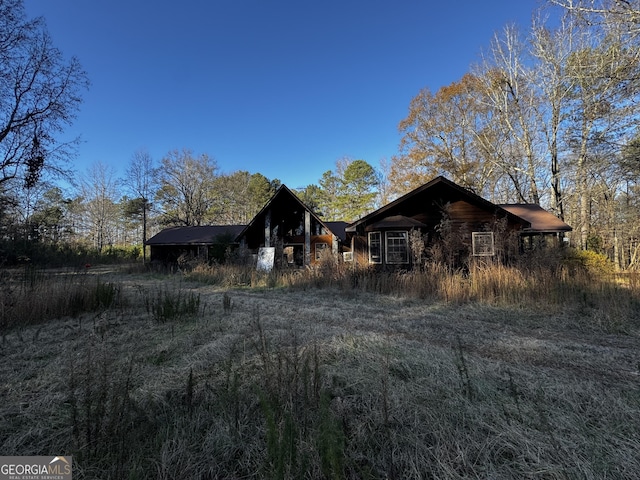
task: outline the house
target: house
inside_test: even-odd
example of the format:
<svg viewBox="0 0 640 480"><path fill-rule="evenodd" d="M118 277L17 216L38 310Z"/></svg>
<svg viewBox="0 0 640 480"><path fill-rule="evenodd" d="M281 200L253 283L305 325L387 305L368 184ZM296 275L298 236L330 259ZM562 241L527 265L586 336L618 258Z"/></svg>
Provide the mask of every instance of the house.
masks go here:
<svg viewBox="0 0 640 480"><path fill-rule="evenodd" d="M381 267L407 268L413 263L417 248L423 245L433 259L460 264L470 256L489 257L498 255L507 256L525 248L531 248L541 243L557 243L571 227L538 205L524 204L495 204L443 177L437 178L352 223L324 221L308 207L286 186L282 185L248 225L185 227L166 228L146 242L151 248L151 261L174 262L182 255L206 259L217 258L222 259L228 246L240 246L257 255L260 249L272 249L274 264L288 267L313 266L328 254L362 265L373 265Z"/></svg>
<svg viewBox="0 0 640 480"><path fill-rule="evenodd" d="M324 222L289 189L285 185L281 186L263 208L237 236L237 241L244 247L255 253L261 248L275 247L275 263L284 266L307 266L314 265L326 254L330 253L336 256L341 252L342 246L346 240L346 222Z"/></svg>
<svg viewBox="0 0 640 480"><path fill-rule="evenodd" d="M551 236L556 238L571 230L571 227L537 205L496 205L447 179L440 176L377 210L365 216L347 227L347 237L355 263L405 268L411 265L415 253L411 249L417 234L420 242L433 252L448 256L448 261L460 264L469 256L491 256L524 247L523 239Z"/></svg>
<svg viewBox="0 0 640 480"><path fill-rule="evenodd" d="M191 258L199 258L207 261L213 259L222 259L228 246L237 245L236 238L245 225L221 225L219 226L195 226L166 228L146 241L146 245L150 245L150 260L165 263L176 263L181 256Z"/></svg>

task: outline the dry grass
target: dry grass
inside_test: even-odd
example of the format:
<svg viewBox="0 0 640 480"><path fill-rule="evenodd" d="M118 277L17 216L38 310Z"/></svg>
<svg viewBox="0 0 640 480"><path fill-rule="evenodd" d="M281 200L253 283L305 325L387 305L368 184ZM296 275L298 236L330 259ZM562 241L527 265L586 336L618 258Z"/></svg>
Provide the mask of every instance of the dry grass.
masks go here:
<svg viewBox="0 0 640 480"><path fill-rule="evenodd" d="M533 275L480 267L466 274L441 271L374 274L338 270L337 266L323 271L262 274L244 270L197 271L187 277L99 272L88 280L116 286L122 299L108 308L4 329L0 353L0 449L7 455L74 454L74 478L431 478L450 479L473 478L517 479L524 478L635 478L640 470L640 351L637 283L613 284L576 279L562 284L562 274L536 285ZM197 310L160 320L145 303L175 298L199 298Z"/></svg>

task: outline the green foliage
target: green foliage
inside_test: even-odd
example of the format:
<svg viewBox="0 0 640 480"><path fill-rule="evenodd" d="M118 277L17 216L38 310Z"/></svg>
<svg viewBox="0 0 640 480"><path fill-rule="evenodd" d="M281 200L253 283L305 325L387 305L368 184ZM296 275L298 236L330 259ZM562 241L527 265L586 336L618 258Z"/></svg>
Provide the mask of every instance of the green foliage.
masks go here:
<svg viewBox="0 0 640 480"><path fill-rule="evenodd" d="M343 427L338 419L333 413L330 407L330 396L327 391L323 391L320 398L317 432L317 446L320 457L322 471L325 478L337 480L343 478L345 455L346 439Z"/></svg>
<svg viewBox="0 0 640 480"><path fill-rule="evenodd" d="M297 448L298 432L291 412L286 410L282 413L281 406L269 399L259 391L260 403L266 424L266 465L267 477L275 479L293 478L300 473L298 466L298 455Z"/></svg>
<svg viewBox="0 0 640 480"><path fill-rule="evenodd" d="M296 194L305 205L312 211L317 214L323 213L321 207L323 200L323 191L318 185L312 184L307 186L302 189L296 191Z"/></svg>
<svg viewBox="0 0 640 480"><path fill-rule="evenodd" d="M318 201L319 212L326 220L340 220L341 212L339 212L335 203L338 193L340 179L331 171L329 170L324 172L319 182L320 188L320 195Z"/></svg>
<svg viewBox="0 0 640 480"><path fill-rule="evenodd" d="M571 268L583 271L589 274L600 275L612 274L615 270L614 264L610 261L606 255L590 250L585 250L571 249L568 254L565 260L565 264Z"/></svg>
<svg viewBox="0 0 640 480"><path fill-rule="evenodd" d="M592 251L598 253L602 253L603 245L603 240L601 236L592 234L588 236L587 241L587 250Z"/></svg>
<svg viewBox="0 0 640 480"><path fill-rule="evenodd" d="M121 305L125 302L121 295L120 286L112 283L104 282L97 276L95 283L85 280L80 284L75 285L67 291L62 292L57 298L49 298L50 306L54 307L52 310L59 313L63 311L65 315L76 317L86 312L101 312L117 305Z"/></svg>
<svg viewBox="0 0 640 480"><path fill-rule="evenodd" d="M363 160L353 160L346 168L339 184L338 195L336 199L338 209L341 213L341 220L352 221L357 219L372 211L374 208L377 195L378 180L377 175L373 167Z"/></svg>
<svg viewBox="0 0 640 480"><path fill-rule="evenodd" d="M132 245L128 246L108 246L102 251L100 256L96 259L98 263L104 262L107 263L115 263L119 261L134 261L141 257L142 247L139 245Z"/></svg>
<svg viewBox="0 0 640 480"><path fill-rule="evenodd" d="M277 179L271 180L259 173L250 175L247 188L248 198L242 199L249 202L250 208L248 217L251 218L256 215L275 193L281 185L281 181Z"/></svg>
<svg viewBox="0 0 640 480"><path fill-rule="evenodd" d="M377 189L379 184L378 175L373 167L363 160L345 160L337 164L337 172L328 171L324 173L320 181L321 193L319 201L320 210L323 216L329 220L348 221L357 219L374 209L378 193Z"/></svg>
<svg viewBox="0 0 640 480"><path fill-rule="evenodd" d="M265 466L267 477L275 479L292 478L301 478L305 473L309 460L300 450L302 444L309 442L316 450L320 463L320 469L325 479L339 480L344 477L346 439L342 424L331 409L331 395L326 391L321 391L319 404L307 396L299 407L308 410L304 414L292 404L281 404L273 397L258 390L258 396L266 427L266 461ZM299 389L297 385L288 385L289 388Z"/></svg>
<svg viewBox="0 0 640 480"><path fill-rule="evenodd" d="M146 445L149 434L157 427L132 398L133 382L133 359L119 365L106 350L103 344L94 352L90 349L85 359L78 361L72 359L67 378L67 395L65 409L69 417L70 431L74 447L74 460L89 467L83 473L89 478L99 478L108 470L111 478L142 478L135 465L127 469L124 464L131 444Z"/></svg>
<svg viewBox="0 0 640 480"><path fill-rule="evenodd" d="M87 265L108 264L116 264L137 261L141 257L142 247L138 245L122 246L108 246L100 252L98 249L82 243L46 243L39 241L19 240L15 241L0 241L0 266L12 266L29 264L39 268L58 267L83 268Z"/></svg>
<svg viewBox="0 0 640 480"><path fill-rule="evenodd" d="M125 197L122 201L122 205L123 213L126 218L130 218L135 219L141 222L143 217L144 217L145 211L149 212L150 205L149 201L145 198L141 197L130 199Z"/></svg>
<svg viewBox="0 0 640 480"><path fill-rule="evenodd" d="M235 236L230 233L224 233L215 237L215 244L208 247L208 257L211 262L223 263L233 255L235 250L238 248L235 242Z"/></svg>
<svg viewBox="0 0 640 480"><path fill-rule="evenodd" d="M41 199L37 201L29 221L30 238L39 240L45 243L57 243L63 235L64 226L64 219L67 212L69 201L65 199L60 188L56 187L46 191L43 195Z"/></svg>
<svg viewBox="0 0 640 480"><path fill-rule="evenodd" d="M109 282L105 283L101 281L100 277L98 277L94 289L89 292L93 294L89 298L89 310L104 310L114 305L119 296L120 292L119 286Z"/></svg>

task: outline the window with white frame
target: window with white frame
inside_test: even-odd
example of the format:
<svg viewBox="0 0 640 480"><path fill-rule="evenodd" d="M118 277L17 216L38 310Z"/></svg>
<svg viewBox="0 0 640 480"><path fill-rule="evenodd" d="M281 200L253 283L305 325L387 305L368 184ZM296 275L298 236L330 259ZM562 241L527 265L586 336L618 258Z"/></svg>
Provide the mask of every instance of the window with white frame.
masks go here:
<svg viewBox="0 0 640 480"><path fill-rule="evenodd" d="M495 255L494 238L493 232L472 232L472 246L473 256L491 256Z"/></svg>
<svg viewBox="0 0 640 480"><path fill-rule="evenodd" d="M409 256L408 233L407 231L390 231L385 233L386 253L386 263L391 264L409 264Z"/></svg>
<svg viewBox="0 0 640 480"><path fill-rule="evenodd" d="M328 243L316 243L315 246L315 259L319 261L322 257L323 253L327 251L328 247Z"/></svg>
<svg viewBox="0 0 640 480"><path fill-rule="evenodd" d="M369 254L369 263L379 264L382 263L382 259L381 252L382 248L381 243L381 232L369 232L368 236Z"/></svg>

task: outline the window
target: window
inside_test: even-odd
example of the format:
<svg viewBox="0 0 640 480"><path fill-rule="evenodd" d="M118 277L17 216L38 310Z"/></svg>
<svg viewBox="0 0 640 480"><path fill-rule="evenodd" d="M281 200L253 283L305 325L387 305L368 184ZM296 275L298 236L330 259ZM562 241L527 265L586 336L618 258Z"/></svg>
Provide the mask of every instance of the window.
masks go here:
<svg viewBox="0 0 640 480"><path fill-rule="evenodd" d="M322 257L323 253L327 251L328 247L328 243L316 243L315 246L315 259L319 261Z"/></svg>
<svg viewBox="0 0 640 480"><path fill-rule="evenodd" d="M343 252L343 261L346 262L353 262L353 252Z"/></svg>
<svg viewBox="0 0 640 480"><path fill-rule="evenodd" d="M391 264L405 264L409 263L408 234L406 231L390 231L386 233L386 263Z"/></svg>
<svg viewBox="0 0 640 480"><path fill-rule="evenodd" d="M283 259L284 257L286 263L289 264L294 264L294 247L290 246L288 246L283 248Z"/></svg>
<svg viewBox="0 0 640 480"><path fill-rule="evenodd" d="M493 232L472 232L472 248L474 256L492 256L495 254L494 247L494 239Z"/></svg>
<svg viewBox="0 0 640 480"><path fill-rule="evenodd" d="M290 266L304 266L304 245L300 244L290 244L290 245L283 247L283 259L285 263Z"/></svg>
<svg viewBox="0 0 640 480"><path fill-rule="evenodd" d="M382 263L381 252L381 232L371 232L368 234L369 254L369 262L371 263L378 264Z"/></svg>

